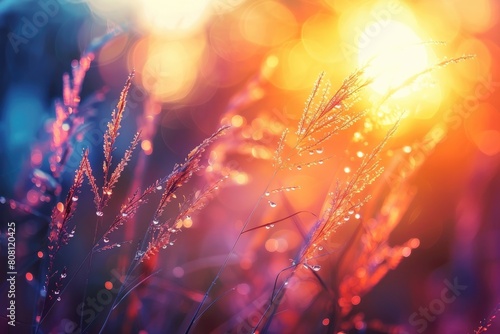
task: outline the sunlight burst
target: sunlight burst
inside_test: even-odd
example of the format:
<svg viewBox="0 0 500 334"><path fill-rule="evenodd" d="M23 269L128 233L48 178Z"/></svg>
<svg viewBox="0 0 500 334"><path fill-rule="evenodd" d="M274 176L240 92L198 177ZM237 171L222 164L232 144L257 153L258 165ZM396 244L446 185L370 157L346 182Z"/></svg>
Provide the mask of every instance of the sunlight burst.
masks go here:
<svg viewBox="0 0 500 334"><path fill-rule="evenodd" d="M358 63L362 66L369 63L366 73L371 77L375 78L371 86L372 90L384 95L387 91L400 85L408 78L422 71L428 67L428 55L424 44L420 38L411 28L404 24L396 21L390 21L385 29L381 30L378 34L374 34L368 26L364 31L358 44ZM415 87L408 87L397 92L394 97L398 98L408 96Z"/></svg>

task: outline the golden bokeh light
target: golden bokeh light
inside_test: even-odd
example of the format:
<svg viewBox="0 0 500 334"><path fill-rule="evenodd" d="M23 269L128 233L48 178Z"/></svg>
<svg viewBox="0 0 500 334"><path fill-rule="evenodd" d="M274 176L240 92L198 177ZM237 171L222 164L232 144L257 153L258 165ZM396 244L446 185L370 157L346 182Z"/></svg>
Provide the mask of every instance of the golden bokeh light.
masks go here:
<svg viewBox="0 0 500 334"><path fill-rule="evenodd" d="M272 46L280 44L292 37L297 29L297 23L293 14L288 8L276 1L262 1L256 3L247 10L243 17L240 25L243 37L248 40L256 44L266 46Z"/></svg>
<svg viewBox="0 0 500 334"><path fill-rule="evenodd" d="M304 46L307 51L315 60L328 63L336 61L341 61L343 58L338 41L337 20L335 16L322 13L311 16L302 26L301 34Z"/></svg>
<svg viewBox="0 0 500 334"><path fill-rule="evenodd" d="M314 82L323 69L322 64L318 64L310 55L305 48L302 40L293 40L280 47L275 53L279 60L279 62L274 73L269 79L272 84L279 88L289 90L297 90L309 88Z"/></svg>
<svg viewBox="0 0 500 334"><path fill-rule="evenodd" d="M193 38L192 39L179 41L161 40L150 40L147 46L147 57L143 67L134 66L141 75L143 85L158 101L169 102L180 100L186 97L191 91L196 81L198 75L197 70L197 65L205 44L201 38ZM142 60L140 58L138 66Z"/></svg>
<svg viewBox="0 0 500 334"><path fill-rule="evenodd" d="M469 31L479 33L483 32L490 28L494 22L493 17L492 4L493 4L491 0L476 0L474 1L460 1L454 2L454 4L460 13L463 26Z"/></svg>

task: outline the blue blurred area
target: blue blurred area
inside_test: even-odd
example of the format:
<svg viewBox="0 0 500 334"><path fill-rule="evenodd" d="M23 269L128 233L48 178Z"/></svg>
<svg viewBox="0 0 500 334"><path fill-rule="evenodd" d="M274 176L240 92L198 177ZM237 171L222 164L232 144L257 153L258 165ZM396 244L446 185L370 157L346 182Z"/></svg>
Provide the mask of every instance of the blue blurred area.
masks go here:
<svg viewBox="0 0 500 334"><path fill-rule="evenodd" d="M93 20L86 5L67 0L59 0L17 1L3 0L0 5L0 130L2 144L0 148L0 193L10 197L15 196L15 183L28 175L30 150L33 143L43 135L45 122L54 115L54 99L60 98L62 89L61 79L63 74L71 69L71 61L78 58L82 50L81 41L90 38L89 34L81 29L83 24ZM85 83L99 81L98 76L90 74ZM84 84L83 98L90 93L84 89L92 85Z"/></svg>

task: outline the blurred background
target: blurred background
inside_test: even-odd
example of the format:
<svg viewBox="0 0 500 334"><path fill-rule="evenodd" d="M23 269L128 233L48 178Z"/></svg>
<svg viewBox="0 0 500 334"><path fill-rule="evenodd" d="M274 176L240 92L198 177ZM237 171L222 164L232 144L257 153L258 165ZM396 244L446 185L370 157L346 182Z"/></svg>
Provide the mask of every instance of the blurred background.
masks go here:
<svg viewBox="0 0 500 334"><path fill-rule="evenodd" d="M273 173L272 158L282 131L287 128L294 132L306 100L319 74L324 70L334 92L348 74L369 62L367 74L376 78L365 91L359 109L378 104L386 92L412 76L448 59L472 55L476 56L427 73L392 96L383 107L368 113L366 120L325 147L326 163L279 175L270 188L296 187L301 189L274 193L259 205L248 227L262 225L302 210L319 214L329 190L338 178L342 181L366 151L382 140L401 112L406 111L398 130L380 155L387 171L369 191L374 198L358 220L351 219L325 247L325 254L317 260L322 269L317 272L327 285L336 283L338 258L360 221L375 217L394 177L401 177L414 195L387 243L394 246L415 238L416 246L395 270L390 270L370 292L349 301L353 306L344 329L348 333L471 333L500 303L500 104L500 22L500 3L495 0L364 0L188 0L184 1L138 0L0 0L0 208L2 227L2 258L6 257L4 250L6 222L17 223L18 300L16 333L29 332L39 280L40 251L46 247L47 219L58 195L68 191L83 148L89 148L94 169L99 173L102 156L102 136L129 72L135 72L115 158L121 157L137 129L143 132L139 150L122 179L118 192L125 194L135 187L142 188L170 172L174 164L222 124L233 125L228 135L209 152L206 172L185 188L185 194L203 187L229 165L229 181L211 203L192 220L177 237L176 243L144 266L136 276L163 269L130 295L109 321L108 332L139 333L182 332ZM277 274L290 264L302 242L300 225L307 232L315 217L305 214L271 228L244 234L209 301L233 288L204 314L195 328L195 333L248 332L269 297ZM55 118L55 101L62 98L63 74L71 72L86 49L93 60L83 82L81 97L85 129L71 141L72 152L60 177L52 177L49 164L51 127ZM299 275L271 332L332 332L332 302L312 275ZM95 295L124 274L123 256L131 255L150 218L145 208L131 226L112 235L116 242L130 239L130 246L96 255L87 295ZM76 218L78 235L58 259L71 276L90 249L95 219L90 191L85 185ZM77 308L86 277L80 273L44 321L43 333L77 333L79 320ZM452 302L444 302L442 291L457 281L462 288ZM110 204L110 212L119 209L121 197ZM98 332L101 314L88 332ZM2 308L5 302L6 284L2 286ZM489 331L500 332L498 320Z"/></svg>

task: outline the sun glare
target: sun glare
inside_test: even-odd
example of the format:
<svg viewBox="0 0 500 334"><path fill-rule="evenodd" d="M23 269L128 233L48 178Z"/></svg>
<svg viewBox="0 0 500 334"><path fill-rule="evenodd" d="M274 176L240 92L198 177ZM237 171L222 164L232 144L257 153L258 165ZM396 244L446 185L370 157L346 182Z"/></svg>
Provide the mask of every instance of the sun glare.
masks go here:
<svg viewBox="0 0 500 334"><path fill-rule="evenodd" d="M417 34L409 27L402 23L394 21L390 21L385 28L374 32L370 25L363 31L359 39L358 46L358 62L360 66L369 65L366 72L368 76L375 78L371 86L373 90L381 94L385 94L390 89L397 87L410 77L420 72L428 67L428 56L426 48L423 42ZM393 97L397 98L404 97L410 94L416 87L407 87L398 91Z"/></svg>
<svg viewBox="0 0 500 334"><path fill-rule="evenodd" d="M162 31L170 31L189 30L195 28L203 19L209 7L211 0L185 0L181 1L173 0L142 0L143 15L143 19L145 23L155 30Z"/></svg>

